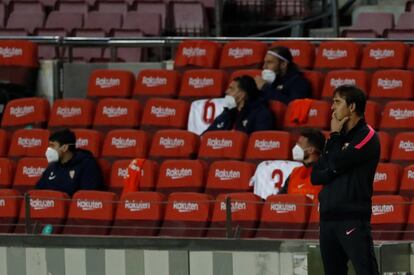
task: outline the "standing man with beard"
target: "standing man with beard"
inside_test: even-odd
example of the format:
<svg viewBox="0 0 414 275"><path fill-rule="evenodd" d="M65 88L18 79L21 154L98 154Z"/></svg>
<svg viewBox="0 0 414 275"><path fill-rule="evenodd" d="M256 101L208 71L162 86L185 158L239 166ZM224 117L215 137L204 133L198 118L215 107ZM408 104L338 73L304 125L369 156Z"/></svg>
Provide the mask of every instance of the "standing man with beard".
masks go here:
<svg viewBox="0 0 414 275"><path fill-rule="evenodd" d="M325 275L346 275L348 270L347 265L349 259L358 275L379 275L378 268L374 252L370 224L374 175L380 158L380 145L378 136L372 128L365 122L364 115L366 103L365 94L356 86L344 85L337 88L334 92L332 107L331 132L320 158L314 166L311 175L311 182L315 185L324 185L319 194L320 210L320 248L324 267Z"/></svg>
<svg viewBox="0 0 414 275"><path fill-rule="evenodd" d="M257 76L255 79L258 89L262 91L262 96L267 100L274 100L279 101L287 105L290 102L296 99L305 98L310 98L312 94L310 84L303 74L298 68L296 64L293 62L293 58L289 49L283 46L279 46L271 49L265 54L262 76Z"/></svg>

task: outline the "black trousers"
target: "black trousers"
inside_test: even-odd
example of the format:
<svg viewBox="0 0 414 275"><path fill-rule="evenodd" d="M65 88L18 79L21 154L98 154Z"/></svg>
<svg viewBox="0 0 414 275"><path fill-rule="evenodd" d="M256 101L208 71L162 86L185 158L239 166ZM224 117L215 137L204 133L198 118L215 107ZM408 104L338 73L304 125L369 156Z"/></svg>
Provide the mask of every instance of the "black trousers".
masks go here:
<svg viewBox="0 0 414 275"><path fill-rule="evenodd" d="M347 275L348 270L347 265L348 261L351 261L357 275L379 275L378 267L374 252L372 239L370 222L363 220L348 220L344 221L320 221L320 247L325 273L325 275Z"/></svg>

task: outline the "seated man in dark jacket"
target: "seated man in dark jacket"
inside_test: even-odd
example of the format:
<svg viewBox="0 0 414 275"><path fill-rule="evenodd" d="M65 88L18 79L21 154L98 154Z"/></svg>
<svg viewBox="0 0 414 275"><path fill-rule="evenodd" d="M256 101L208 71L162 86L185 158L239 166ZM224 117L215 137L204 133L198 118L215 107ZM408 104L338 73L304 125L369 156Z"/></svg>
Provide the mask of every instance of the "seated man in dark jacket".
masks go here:
<svg viewBox="0 0 414 275"><path fill-rule="evenodd" d="M231 83L230 83L225 95L226 106L221 114L213 122L206 131L217 130L230 130L232 129L244 132L249 134L255 131L266 130L271 130L275 129L275 121L273 115L268 106L268 101L260 96L260 90L258 90L254 79L249 76L245 75L234 79Z"/></svg>
<svg viewBox="0 0 414 275"><path fill-rule="evenodd" d="M43 173L36 185L36 189L47 189L65 192L71 196L78 190L100 190L103 186L103 180L101 171L97 162L93 156L89 151L75 148L76 139L75 134L71 131L66 129L51 134L49 138L49 146L45 154L49 164L47 168Z"/></svg>
<svg viewBox="0 0 414 275"><path fill-rule="evenodd" d="M265 54L262 76L257 76L255 80L258 87L262 92L262 95L268 100L276 100L286 104L296 99L303 98L309 98L312 96L310 83L307 80L294 62L290 50L285 47L279 46L271 49Z"/></svg>

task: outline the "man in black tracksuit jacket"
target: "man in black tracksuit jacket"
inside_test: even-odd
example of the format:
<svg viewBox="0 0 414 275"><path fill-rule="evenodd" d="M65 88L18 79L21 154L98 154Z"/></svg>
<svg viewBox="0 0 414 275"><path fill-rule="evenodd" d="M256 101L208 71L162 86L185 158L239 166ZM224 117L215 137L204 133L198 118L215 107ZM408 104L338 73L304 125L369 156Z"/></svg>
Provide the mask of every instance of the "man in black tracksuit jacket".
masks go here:
<svg viewBox="0 0 414 275"><path fill-rule="evenodd" d="M373 248L370 223L371 211L371 200L373 189L373 181L376 169L380 156L380 149L379 138L373 129L365 123L364 116L366 101L364 93L355 86L339 86L335 91L332 105L333 113L331 123L331 133L320 158L313 168L311 179L313 185L323 184L323 188L319 194L320 208L320 248L325 271L325 275L347 275L347 263L350 259L357 275L364 275L379 274Z"/></svg>

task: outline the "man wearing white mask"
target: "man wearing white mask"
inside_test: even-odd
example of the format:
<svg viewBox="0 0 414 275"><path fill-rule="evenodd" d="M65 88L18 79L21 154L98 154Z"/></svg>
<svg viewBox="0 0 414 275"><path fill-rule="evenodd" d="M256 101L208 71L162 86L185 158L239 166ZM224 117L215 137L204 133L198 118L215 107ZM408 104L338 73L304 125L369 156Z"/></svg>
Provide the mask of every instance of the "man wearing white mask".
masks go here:
<svg viewBox="0 0 414 275"><path fill-rule="evenodd" d="M260 96L261 92L259 91L253 78L244 74L243 76L235 78L229 85L224 99L225 101L225 106L223 111L213 122L207 129L206 131L219 130L237 130L249 134L255 131L266 130L275 130L275 121L273 115L268 106L268 102L264 98Z"/></svg>
<svg viewBox="0 0 414 275"><path fill-rule="evenodd" d="M292 154L293 160L302 162L304 166L297 167L293 169L291 175L286 179L285 183L279 193L280 194L286 193L291 194L303 194L307 196L312 200L316 199L321 188L321 186L312 185L311 178L312 166L318 161L325 144L325 138L322 132L316 129L304 129L300 131L300 136L296 144L292 150Z"/></svg>
<svg viewBox="0 0 414 275"><path fill-rule="evenodd" d="M311 91L311 86L308 80L304 76L293 61L292 55L289 49L282 46L271 48L266 54L264 60L262 75L255 78L257 86L262 92L263 97L268 100L275 100L287 104L295 99L306 98L310 98L312 94Z"/></svg>
<svg viewBox="0 0 414 275"><path fill-rule="evenodd" d="M76 149L76 138L74 133L68 129L64 129L51 134L49 138L49 145L45 153L47 159L49 164L36 185L36 189L46 189L64 192L71 196L78 190L100 190L103 186L103 180L101 171L99 166L93 155L88 150Z"/></svg>

